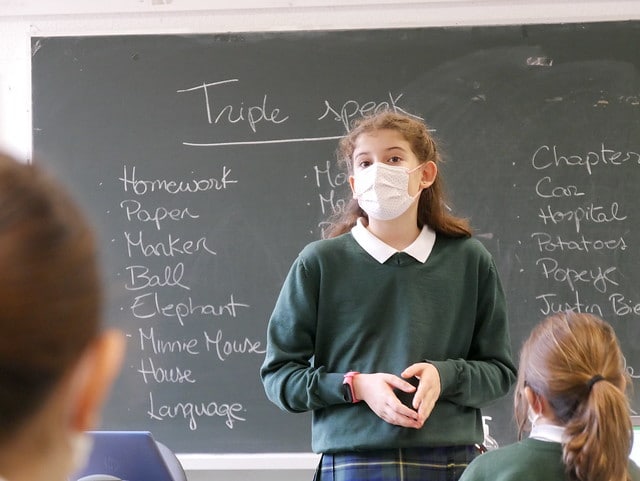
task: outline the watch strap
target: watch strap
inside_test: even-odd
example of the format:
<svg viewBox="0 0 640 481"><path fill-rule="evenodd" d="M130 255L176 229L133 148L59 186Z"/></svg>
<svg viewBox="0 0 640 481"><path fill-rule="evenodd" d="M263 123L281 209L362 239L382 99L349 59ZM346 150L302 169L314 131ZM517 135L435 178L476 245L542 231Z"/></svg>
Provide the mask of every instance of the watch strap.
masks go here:
<svg viewBox="0 0 640 481"><path fill-rule="evenodd" d="M345 388L345 400L352 403L356 403L361 400L357 399L353 385L353 378L360 373L356 371L351 371L344 374L343 385Z"/></svg>

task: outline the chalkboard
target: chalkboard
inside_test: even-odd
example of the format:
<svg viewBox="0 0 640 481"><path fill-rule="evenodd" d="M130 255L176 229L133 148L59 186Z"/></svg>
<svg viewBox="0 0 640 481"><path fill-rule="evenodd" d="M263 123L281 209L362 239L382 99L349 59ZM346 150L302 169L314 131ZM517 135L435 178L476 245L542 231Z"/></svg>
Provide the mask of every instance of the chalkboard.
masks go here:
<svg viewBox="0 0 640 481"><path fill-rule="evenodd" d="M288 268L304 244L321 237L325 216L344 207L346 176L335 164L335 145L353 117L382 108L394 108L424 117L440 141L448 162L440 169L448 184L452 210L470 218L478 236L495 257L508 296L514 355L532 326L548 312L574 308L603 315L616 326L632 376L640 366L640 230L640 22L342 31L313 31L227 34L33 38L33 135L35 156L69 185L98 228L109 292L107 320L125 330L129 341L126 363L102 419L105 429L148 429L178 452L207 453L309 452L310 415L282 413L267 401L257 373L263 358L267 321ZM510 396L485 409L492 432L501 444L515 439Z"/></svg>

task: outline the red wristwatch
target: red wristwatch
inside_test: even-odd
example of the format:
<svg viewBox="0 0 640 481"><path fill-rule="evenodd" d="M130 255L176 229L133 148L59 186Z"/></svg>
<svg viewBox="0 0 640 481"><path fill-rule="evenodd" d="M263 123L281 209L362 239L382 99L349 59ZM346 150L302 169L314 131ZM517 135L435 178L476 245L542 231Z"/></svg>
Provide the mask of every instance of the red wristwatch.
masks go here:
<svg viewBox="0 0 640 481"><path fill-rule="evenodd" d="M344 400L351 403L356 403L360 401L356 396L353 385L353 378L360 373L355 371L350 371L344 375L343 386L343 392Z"/></svg>

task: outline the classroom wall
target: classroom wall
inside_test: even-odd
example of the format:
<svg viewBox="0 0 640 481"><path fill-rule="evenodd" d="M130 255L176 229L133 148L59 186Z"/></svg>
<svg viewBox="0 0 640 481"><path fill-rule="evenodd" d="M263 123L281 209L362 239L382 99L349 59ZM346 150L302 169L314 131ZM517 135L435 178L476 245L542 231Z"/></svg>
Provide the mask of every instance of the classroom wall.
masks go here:
<svg viewBox="0 0 640 481"><path fill-rule="evenodd" d="M640 19L640 2L635 0L357 0L96 0L89 2L81 0L0 0L0 147L28 161L31 154L30 61L30 36L174 33L203 33L216 32L414 27L446 25L472 25L579 22Z"/></svg>
<svg viewBox="0 0 640 481"><path fill-rule="evenodd" d="M145 34L160 33L206 33L221 32L378 28L543 23L582 22L640 19L640 3L636 0L549 0L545 1L525 0L429 0L425 1L357 0L104 0L88 2L81 0L38 1L32 0L0 0L0 149L7 150L26 162L31 158L31 139L30 36ZM187 469L189 481L282 480L311 479L317 456L309 454L292 456L182 456L181 460Z"/></svg>

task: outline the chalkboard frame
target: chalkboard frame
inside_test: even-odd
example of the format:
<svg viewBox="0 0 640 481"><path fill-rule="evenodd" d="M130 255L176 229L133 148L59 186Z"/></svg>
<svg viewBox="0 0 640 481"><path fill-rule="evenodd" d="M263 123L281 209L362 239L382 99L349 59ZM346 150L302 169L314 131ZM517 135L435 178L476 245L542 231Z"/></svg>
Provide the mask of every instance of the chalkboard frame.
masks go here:
<svg viewBox="0 0 640 481"><path fill-rule="evenodd" d="M437 32L445 36L451 34L453 39L457 35L461 36L465 35L475 39L481 39L483 35L490 35L490 32L494 32L498 31L509 32L522 43L509 45L514 50L530 48L534 51L543 54L527 56L519 58L527 64L524 68L531 72L542 71L546 69L553 68L553 61L557 65L563 62L576 61L576 62L587 61L590 54L592 55L597 46L587 41L589 36L596 37L595 32L602 36L605 32L614 33L608 36L608 42L613 42L617 45L625 40L630 35L638 36L638 26L637 22L618 22L610 23L563 25L546 26L542 25L514 26L490 27L472 27L456 28L452 27L442 28L416 29L409 29L375 30L355 32L275 32L263 33L255 32L223 35L219 34L213 35L205 35L191 36L195 38L217 41L228 44L241 43L246 40L249 43L254 42L253 44L264 42L268 39L279 38L288 39L289 43L293 39L301 41L312 39L320 39L325 42L328 37L339 37L341 34L347 38L352 35L356 38L367 40L367 35L383 35L399 33L401 38L402 33L408 35L412 32L420 31ZM34 71L34 151L37 153L42 150L42 158L47 159L47 163L52 166L53 170L56 170L55 162L63 162L65 145L61 145L52 147L47 146L47 141L43 141L43 136L44 124L41 124L39 116L42 108L40 100L41 93L38 87L39 71L37 70L40 59L39 55L44 55L44 50L54 40L50 38L39 38L35 37L33 40L33 47L38 53L34 58L34 66L37 67ZM560 49L560 54L551 55L544 52L544 48L540 48L535 42L545 43L541 37L546 37L553 38L553 33L562 32L570 31L581 40L583 40L577 48L586 50L573 51L568 47L564 50ZM481 211L480 216L472 212L471 217L474 222L478 222L477 226L479 235L484 239L492 252L497 252L501 247L496 245L495 238L488 237L494 229L484 228L488 226L482 225L482 219L487 219L491 217L485 212ZM456 166L456 160L465 157L456 152L450 136L442 134L442 139L446 149L451 153L451 162L444 167L445 174L455 177L454 166ZM474 92L479 89L472 83L460 86L459 91L470 97L471 93L475 94L473 103L486 102L486 97L483 101L482 92ZM452 197L456 203L456 207L460 207L461 211L465 210L464 202L460 201L460 192L464 187L462 182L454 182L451 189ZM447 107L446 102L436 102L430 107L429 111L434 113L434 118L437 118ZM318 134L319 138L325 137L333 139L339 135L339 132L332 128ZM90 198L93 194L94 185L83 192L77 192L81 199ZM168 35L169 36L160 35L152 37L170 42L184 37ZM454 84L453 93L446 90L451 86L439 84L434 85L449 95L457 95ZM91 37L81 38L76 36L75 40L72 38L59 39L63 44L65 40L73 43L75 41L79 42L88 41ZM399 97L389 91L388 104L397 104ZM614 97L610 98L596 98L592 99L592 105L598 105L600 101L608 102L617 98ZM68 166L58 171L61 176L65 176ZM634 58L633 52L629 52L631 59L636 58L635 66L637 67L637 53ZM491 56L481 58L490 65ZM130 61L136 62L135 53L131 53ZM511 274L510 272L505 275L503 280L510 280ZM487 78L486 82L499 82L494 78ZM291 247L291 261L295 255L295 249ZM149 38L152 36L131 36L131 38ZM461 127L470 128L469 124L461 122ZM442 130L436 121L438 136ZM602 97L606 96L610 92L599 92ZM505 50L497 50L503 53L510 53L508 48ZM439 64L442 68L446 69L446 62ZM110 42L117 41L117 37L109 39ZM59 101L61 97L56 97L51 101ZM498 137L496 134L493 138L496 144ZM481 147L486 148L490 145L488 142ZM276 286L272 286L273 293L277 290ZM491 136L491 132L484 132L482 133ZM317 236L320 231L316 231L313 235ZM514 351L517 351L517 343L514 347ZM507 290L509 290L510 283L507 283ZM511 93L506 88L506 94ZM516 329L522 329L517 324ZM498 259L498 261L499 267L502 265ZM157 152L156 155L161 155L161 152ZM214 146L225 148L227 146ZM610 43L605 45L610 48ZM79 73L75 69L74 74ZM519 115L523 112L515 112ZM75 189L78 186L70 186ZM633 88L629 90L633 93ZM552 146L548 146L550 151ZM199 147L192 146L194 149ZM604 143L602 149L605 149ZM299 245L304 242L298 242ZM576 142L580 141L579 137ZM310 240L313 236L308 237ZM279 267L284 270L283 266ZM452 54L448 51L448 55ZM113 94L115 98L117 94ZM618 107L626 107L623 105ZM91 150L87 148L87 152ZM595 186L593 190L597 190ZM497 199L502 201L505 199ZM45 48L42 52L39 51ZM543 35L546 33L550 35Z"/></svg>

